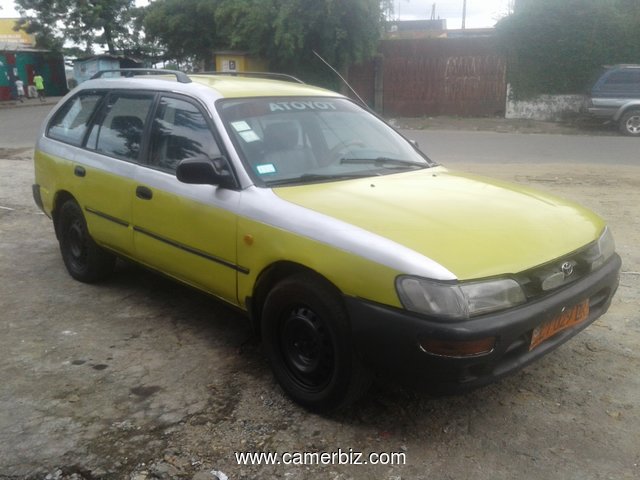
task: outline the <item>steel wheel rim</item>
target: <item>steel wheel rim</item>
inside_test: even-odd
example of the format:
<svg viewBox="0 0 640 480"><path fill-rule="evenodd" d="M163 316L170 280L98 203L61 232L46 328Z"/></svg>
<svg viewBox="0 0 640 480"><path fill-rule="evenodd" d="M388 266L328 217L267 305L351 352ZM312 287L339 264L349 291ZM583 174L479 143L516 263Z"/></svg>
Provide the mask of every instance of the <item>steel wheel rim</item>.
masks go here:
<svg viewBox="0 0 640 480"><path fill-rule="evenodd" d="M321 317L316 314L312 309L304 306L296 306L283 316L280 333L281 349L284 362L293 380L301 387L308 391L318 391L323 389L330 381L333 375L334 367L334 349L332 339L329 331Z"/></svg>
<svg viewBox="0 0 640 480"><path fill-rule="evenodd" d="M67 235L68 250L72 264L77 268L82 268L86 262L87 252L86 241L83 228L79 220L75 220L70 226Z"/></svg>

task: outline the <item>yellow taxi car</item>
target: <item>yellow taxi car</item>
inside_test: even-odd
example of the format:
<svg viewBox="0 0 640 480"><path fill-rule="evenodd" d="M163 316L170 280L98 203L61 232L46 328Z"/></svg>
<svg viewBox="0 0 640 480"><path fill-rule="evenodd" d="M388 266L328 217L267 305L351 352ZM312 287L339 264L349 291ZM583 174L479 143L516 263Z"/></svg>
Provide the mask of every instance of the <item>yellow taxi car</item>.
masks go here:
<svg viewBox="0 0 640 480"><path fill-rule="evenodd" d="M81 282L98 282L113 270L116 256L129 259L217 297L247 312L259 333L276 378L289 397L310 410L326 411L351 403L365 392L375 374L388 374L394 378L447 391L483 385L527 365L578 333L606 311L619 282L620 263L611 233L602 218L575 204L528 188L451 171L435 163L382 120L338 93L284 79L158 72L108 72L84 83L67 95L44 121L35 152L34 200L53 221L64 263L70 275Z"/></svg>

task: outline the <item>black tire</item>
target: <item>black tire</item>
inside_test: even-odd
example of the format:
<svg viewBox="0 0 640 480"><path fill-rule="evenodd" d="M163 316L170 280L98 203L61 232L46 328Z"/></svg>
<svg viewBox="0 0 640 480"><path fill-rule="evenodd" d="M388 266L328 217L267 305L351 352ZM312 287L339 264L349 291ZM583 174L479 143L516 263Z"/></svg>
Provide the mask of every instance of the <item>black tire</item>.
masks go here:
<svg viewBox="0 0 640 480"><path fill-rule="evenodd" d="M640 136L640 110L631 110L624 113L621 117L619 121L619 126L620 130L624 135L633 136Z"/></svg>
<svg viewBox="0 0 640 480"><path fill-rule="evenodd" d="M104 279L112 273L116 260L115 256L98 246L90 236L82 210L74 200L68 200L61 207L58 216L58 232L60 249L64 263L69 273L74 279L87 283L94 283Z"/></svg>
<svg viewBox="0 0 640 480"><path fill-rule="evenodd" d="M289 277L277 284L267 295L263 310L261 326L264 348L276 378L283 389L294 401L308 409L317 412L327 412L347 406L362 396L371 384L372 376L354 353L348 316L338 293L323 280L311 274L302 273Z"/></svg>

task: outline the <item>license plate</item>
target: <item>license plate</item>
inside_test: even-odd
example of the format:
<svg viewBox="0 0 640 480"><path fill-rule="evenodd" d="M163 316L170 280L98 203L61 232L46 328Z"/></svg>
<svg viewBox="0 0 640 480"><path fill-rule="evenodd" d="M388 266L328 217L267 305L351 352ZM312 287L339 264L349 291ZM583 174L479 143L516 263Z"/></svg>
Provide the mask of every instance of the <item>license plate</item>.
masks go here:
<svg viewBox="0 0 640 480"><path fill-rule="evenodd" d="M565 310L549 321L535 328L533 331L529 350L533 350L537 346L557 333L580 323L587 319L589 312L589 301L588 299L571 308Z"/></svg>

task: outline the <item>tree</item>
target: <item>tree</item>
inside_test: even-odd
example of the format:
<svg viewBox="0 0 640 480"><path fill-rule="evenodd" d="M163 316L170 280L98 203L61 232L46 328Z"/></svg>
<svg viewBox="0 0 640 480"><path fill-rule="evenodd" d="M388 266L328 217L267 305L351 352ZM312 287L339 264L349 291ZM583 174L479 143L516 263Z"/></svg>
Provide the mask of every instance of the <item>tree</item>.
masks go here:
<svg viewBox="0 0 640 480"><path fill-rule="evenodd" d="M352 63L365 59L375 53L380 33L381 11L379 0L156 0L147 7L143 24L147 38L156 41L166 49L168 56L183 61L193 56L201 61L212 57L213 51L230 49L243 50L268 60L272 69L295 74L315 83L332 84L334 76L312 53L316 51L335 67L341 69Z"/></svg>
<svg viewBox="0 0 640 480"><path fill-rule="evenodd" d="M635 0L567 0L561 3L554 0L517 0L514 13L497 24L497 34L509 57L508 78L516 98L524 98L543 93L558 94L584 92L603 65L619 63L640 63L640 50L636 47L640 41L640 3Z"/></svg>
<svg viewBox="0 0 640 480"><path fill-rule="evenodd" d="M157 42L165 51L165 57L184 62L205 62L213 56L213 51L222 44L217 34L215 13L220 4L220 0L156 0L144 9L142 22L147 42Z"/></svg>
<svg viewBox="0 0 640 480"><path fill-rule="evenodd" d="M222 36L228 40L230 48L244 49L268 59L271 67L278 70L297 74L317 83L334 84L334 75L314 56L313 51L317 52L337 69L343 69L350 64L371 57L376 51L381 29L381 8L379 0L246 0L225 0L215 16Z"/></svg>
<svg viewBox="0 0 640 480"><path fill-rule="evenodd" d="M38 46L62 51L65 41L70 41L79 46L84 53L92 53L95 45L105 46L110 53L115 54L117 50L131 45L128 39L132 32L129 27L134 9L134 0L15 0L17 10L21 15L20 25L29 33L35 34Z"/></svg>

